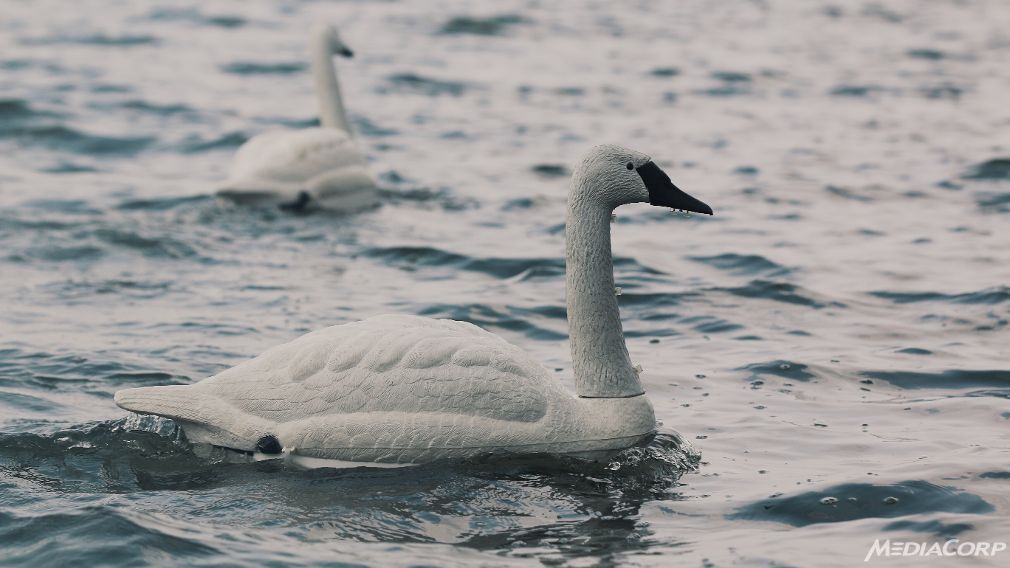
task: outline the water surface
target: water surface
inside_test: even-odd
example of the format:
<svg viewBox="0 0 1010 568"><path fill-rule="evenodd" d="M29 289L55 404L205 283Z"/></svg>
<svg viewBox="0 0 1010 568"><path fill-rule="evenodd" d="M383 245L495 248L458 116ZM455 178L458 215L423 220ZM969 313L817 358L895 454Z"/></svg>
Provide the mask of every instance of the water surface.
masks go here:
<svg viewBox="0 0 1010 568"><path fill-rule="evenodd" d="M541 2L319 3L288 1L264 3L7 2L0 28L0 496L0 554L8 564L83 564L656 565L853 565L876 540L1005 540L1007 519L1010 346L1010 106L1010 11L1001 0L927 1L590 3L581 9ZM613 228L616 279L629 347L665 433L602 464L553 459L437 464L405 471L308 471L191 448L169 422L127 416L111 402L117 388L194 382L310 330L391 311L472 321L524 347L570 385L563 275L563 217L568 173L589 146L614 141L650 153L679 186L715 207L715 218L685 217L645 206L622 207ZM235 208L210 196L237 146L260 131L315 125L316 113L305 49L305 29L319 20L333 21L358 55L337 62L348 107L383 193L383 206L350 218Z"/></svg>

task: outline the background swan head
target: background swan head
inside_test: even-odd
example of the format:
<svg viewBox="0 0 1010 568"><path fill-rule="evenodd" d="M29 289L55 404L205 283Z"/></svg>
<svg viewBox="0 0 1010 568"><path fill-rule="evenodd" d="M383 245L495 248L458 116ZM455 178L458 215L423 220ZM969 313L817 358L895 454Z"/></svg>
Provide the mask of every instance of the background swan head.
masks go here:
<svg viewBox="0 0 1010 568"><path fill-rule="evenodd" d="M353 57L353 51L342 39L340 35L334 26L327 24L318 24L313 29L313 37L315 41L323 45L331 55L340 55L346 57Z"/></svg>
<svg viewBox="0 0 1010 568"><path fill-rule="evenodd" d="M601 205L611 210L621 205L633 203L644 203L712 215L713 211L708 205L680 190L660 168L645 154L616 145L600 145L591 149L573 173L571 199L576 201Z"/></svg>

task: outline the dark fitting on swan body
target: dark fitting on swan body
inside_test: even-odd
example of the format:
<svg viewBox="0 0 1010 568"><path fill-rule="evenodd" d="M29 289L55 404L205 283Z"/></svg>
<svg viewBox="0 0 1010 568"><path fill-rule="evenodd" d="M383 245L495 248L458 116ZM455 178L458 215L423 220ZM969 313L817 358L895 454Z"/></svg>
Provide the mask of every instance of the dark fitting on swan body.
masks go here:
<svg viewBox="0 0 1010 568"><path fill-rule="evenodd" d="M296 201L279 205L280 210L299 212L304 212L311 201L309 193L303 190L299 192Z"/></svg>
<svg viewBox="0 0 1010 568"><path fill-rule="evenodd" d="M713 215L711 207L681 190L674 185L667 174L650 160L636 169L648 190L650 204L699 213Z"/></svg>
<svg viewBox="0 0 1010 568"><path fill-rule="evenodd" d="M261 437L256 443L254 451L269 455L274 455L281 454L283 449L278 439L272 435L268 435Z"/></svg>

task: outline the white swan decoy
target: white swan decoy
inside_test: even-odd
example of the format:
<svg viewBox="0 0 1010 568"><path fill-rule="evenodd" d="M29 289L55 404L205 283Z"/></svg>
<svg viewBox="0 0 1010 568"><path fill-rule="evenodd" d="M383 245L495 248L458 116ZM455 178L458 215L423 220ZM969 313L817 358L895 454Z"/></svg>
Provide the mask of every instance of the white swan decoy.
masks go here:
<svg viewBox="0 0 1010 568"><path fill-rule="evenodd" d="M356 142L343 105L332 57L336 55L351 57L352 53L332 26L325 25L314 28L311 35L312 68L320 109L321 127L292 131L269 132L256 136L241 146L237 152L228 178L218 192L219 196L236 202L263 205L278 205L284 208L302 209L310 205L345 212L360 210L374 205L378 198L377 188L367 169L367 159Z"/></svg>
<svg viewBox="0 0 1010 568"><path fill-rule="evenodd" d="M566 232L566 292L576 393L568 392L547 370L516 346L470 323L402 315L385 315L316 331L274 348L249 361L195 384L133 388L116 392L114 401L125 410L173 418L192 440L239 450L385 466L422 463L442 458L458 458L491 452L582 454L626 448L655 432L655 415L626 349L615 293L610 242L611 211L624 203L643 202L712 215L710 207L678 189L648 156L616 146L598 146L591 151L574 173L568 200Z"/></svg>

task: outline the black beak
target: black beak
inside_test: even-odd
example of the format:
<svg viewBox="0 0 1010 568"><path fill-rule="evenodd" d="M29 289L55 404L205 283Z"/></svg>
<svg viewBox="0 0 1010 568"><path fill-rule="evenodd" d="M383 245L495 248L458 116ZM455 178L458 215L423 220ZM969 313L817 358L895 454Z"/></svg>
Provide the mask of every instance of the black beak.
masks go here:
<svg viewBox="0 0 1010 568"><path fill-rule="evenodd" d="M668 175L651 161L650 161L636 169L642 179L648 191L650 205L662 206L704 214L713 215L713 211L710 206L682 191L673 184Z"/></svg>
<svg viewBox="0 0 1010 568"><path fill-rule="evenodd" d="M340 49L339 54L343 56L348 58L352 58L354 54L354 52L349 48L345 46Z"/></svg>

